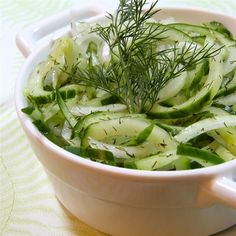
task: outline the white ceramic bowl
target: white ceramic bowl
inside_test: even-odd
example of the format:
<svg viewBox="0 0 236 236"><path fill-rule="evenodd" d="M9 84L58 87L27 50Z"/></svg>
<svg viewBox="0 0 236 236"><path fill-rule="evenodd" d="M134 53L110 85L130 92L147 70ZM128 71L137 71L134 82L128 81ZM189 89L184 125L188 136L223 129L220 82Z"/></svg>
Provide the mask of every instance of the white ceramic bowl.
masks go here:
<svg viewBox="0 0 236 236"><path fill-rule="evenodd" d="M169 172L165 171L159 172L142 171L119 168L105 165L81 158L65 151L48 140L35 128L28 117L19 110L27 105L22 93L30 74L37 64L44 59L49 52L52 40L44 40L43 45L36 42L46 35L64 26L76 18L93 17L89 21L95 22L105 16L91 17L100 12L91 8L77 9L73 8L44 20L23 30L17 37L18 46L27 59L16 84L16 107L19 118L37 156L43 165L55 189L56 196L67 209L83 221L97 229L113 235L129 236L152 235L198 236L212 234L222 230L236 223L236 185L235 181L236 171L236 160L212 167L192 170ZM163 19L171 16L177 20L183 22L200 23L215 20L222 22L236 35L236 18L204 10L192 9L165 8L158 14L158 18ZM62 31L57 36L68 32Z"/></svg>

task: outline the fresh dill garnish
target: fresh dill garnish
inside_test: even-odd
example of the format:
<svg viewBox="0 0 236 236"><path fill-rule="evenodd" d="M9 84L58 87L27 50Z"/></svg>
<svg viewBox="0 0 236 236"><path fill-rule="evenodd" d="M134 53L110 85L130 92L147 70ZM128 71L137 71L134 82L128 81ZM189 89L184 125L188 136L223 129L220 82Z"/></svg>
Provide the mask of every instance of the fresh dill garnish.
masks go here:
<svg viewBox="0 0 236 236"><path fill-rule="evenodd" d="M157 22L153 22L152 18L159 10L155 9L158 0L154 1L147 10L144 10L147 0L121 0L115 15L108 13L107 17L110 22L105 26L98 24L91 31L96 34L108 45L110 52L110 61L98 64L92 62L93 54L96 55L96 48L94 47L89 52L89 62L85 68L78 63L74 65L70 74L72 81L84 85L101 89L116 97L123 103L127 105L127 108L130 113L135 113L148 112L158 100L158 95L161 89L172 79L177 77L183 72L192 68L207 58L214 56L220 50L213 45L200 46L194 42L184 42L181 46L179 42L172 42L168 48L161 48L161 44L166 38L166 34L168 27Z"/></svg>

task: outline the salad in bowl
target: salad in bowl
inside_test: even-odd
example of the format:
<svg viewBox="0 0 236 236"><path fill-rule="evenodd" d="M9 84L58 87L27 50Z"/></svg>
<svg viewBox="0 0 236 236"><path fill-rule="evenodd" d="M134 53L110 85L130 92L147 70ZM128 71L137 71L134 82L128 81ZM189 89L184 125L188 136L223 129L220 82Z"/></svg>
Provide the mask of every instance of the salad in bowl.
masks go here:
<svg viewBox="0 0 236 236"><path fill-rule="evenodd" d="M175 22L172 18L160 21L152 17L159 14L155 8L156 2L152 4L148 10L143 11L146 1L121 1L115 15L110 14L100 23L72 22L72 35L61 37L55 41L47 58L38 65L32 73L24 92L29 104L23 111L29 115L39 130L50 140L68 151L85 158L111 165L142 170L182 170L206 167L218 164L235 159L236 151L236 42L231 33L221 22L211 21L200 25Z"/></svg>

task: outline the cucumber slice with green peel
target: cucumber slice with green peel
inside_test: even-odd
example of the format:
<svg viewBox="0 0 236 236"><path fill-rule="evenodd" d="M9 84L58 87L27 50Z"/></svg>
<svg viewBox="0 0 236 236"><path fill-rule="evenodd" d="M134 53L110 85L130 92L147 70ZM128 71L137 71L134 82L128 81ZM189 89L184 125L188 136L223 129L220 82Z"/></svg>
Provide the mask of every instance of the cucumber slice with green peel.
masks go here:
<svg viewBox="0 0 236 236"><path fill-rule="evenodd" d="M191 146L193 146L199 148L203 149L201 150L206 150L211 152L215 152L215 151L220 145L220 143L213 139L213 141L203 147L196 146L195 143ZM211 136L206 135L209 137Z"/></svg>
<svg viewBox="0 0 236 236"><path fill-rule="evenodd" d="M58 90L56 90L56 97L57 103L61 111L65 118L68 122L72 129L74 127L77 122L77 120L69 110L66 104L60 94Z"/></svg>
<svg viewBox="0 0 236 236"><path fill-rule="evenodd" d="M80 147L74 146L65 146L64 149L72 153L81 157L89 158L94 160L96 161L105 162L108 164L114 163L114 157L112 153L108 151L104 150L95 149L91 148L84 149Z"/></svg>
<svg viewBox="0 0 236 236"><path fill-rule="evenodd" d="M87 141L89 147L93 148L94 149L98 149L108 151L112 153L115 157L120 158L126 158L124 159L131 158L141 158L145 157L149 155L152 155L158 152L159 150L154 144L149 142L145 142L139 145L133 146L128 146L120 145L110 144L100 141L94 139L89 137ZM85 146L82 143L83 147Z"/></svg>
<svg viewBox="0 0 236 236"><path fill-rule="evenodd" d="M154 120L154 123L158 126L170 133L172 136L177 135L183 128L184 130L184 127L171 125L166 124L158 120Z"/></svg>
<svg viewBox="0 0 236 236"><path fill-rule="evenodd" d="M236 92L233 93L226 96L215 99L214 102L218 104L222 104L226 106L231 106L236 104ZM235 87L236 89L236 86Z"/></svg>
<svg viewBox="0 0 236 236"><path fill-rule="evenodd" d="M88 115L92 113L101 111L118 112L126 112L127 110L127 106L123 104L118 104L118 103L116 104L111 104L103 106L86 106L78 105L71 108L70 111L73 115L80 117L81 116Z"/></svg>
<svg viewBox="0 0 236 236"><path fill-rule="evenodd" d="M152 31L153 30L156 28L157 31L162 31L162 34L161 32L160 36L162 39L159 40L164 42L163 43L163 44L167 44L175 42L193 42L192 38L186 33L182 30L175 28L171 27L171 23L170 25L162 24L155 22L150 22L146 24L153 26L151 27L153 27Z"/></svg>
<svg viewBox="0 0 236 236"><path fill-rule="evenodd" d="M212 21L208 23L203 24L208 28L213 29L213 30L218 32L220 33L231 40L233 40L233 38L232 33L221 23L216 21Z"/></svg>
<svg viewBox="0 0 236 236"><path fill-rule="evenodd" d="M89 146L89 137L99 141L103 140L107 137L122 135L136 136L146 128L151 125L150 121L136 118L122 117L121 118L103 121L96 123L92 124L84 131L84 135L82 139L82 143L81 145L85 147ZM176 147L176 143L166 131L157 126L155 126L152 131L148 137L146 141L151 143L161 151L165 151L174 149Z"/></svg>
<svg viewBox="0 0 236 236"><path fill-rule="evenodd" d="M232 115L223 115L219 116L215 116L214 118L209 118L202 120L199 121L187 127L181 131L175 136L173 137L177 140L176 141L185 143L192 139L193 138L209 131L218 129L233 126L231 127L236 126L236 116Z"/></svg>
<svg viewBox="0 0 236 236"><path fill-rule="evenodd" d="M190 159L184 156L178 155L178 159L173 162L174 165L176 170L186 170L191 169L191 163Z"/></svg>
<svg viewBox="0 0 236 236"><path fill-rule="evenodd" d="M168 25L173 28L184 32L187 34L191 37L200 36L211 36L218 39L219 42L224 45L227 46L235 45L235 40L232 39L228 37L224 37L226 36L220 32L216 30L211 27L207 27L207 25L197 25L185 23L173 23Z"/></svg>
<svg viewBox="0 0 236 236"><path fill-rule="evenodd" d="M236 92L236 71L234 68L233 74L234 72L234 76L233 77L229 79L227 75L227 80L225 84L223 80L223 85L222 83L221 87L215 97L215 98L219 98L220 97L225 96L234 92Z"/></svg>
<svg viewBox="0 0 236 236"><path fill-rule="evenodd" d="M236 156L232 154L229 150L224 147L225 146L220 145L215 151L217 155L218 155L227 162L228 161L230 161L236 159Z"/></svg>
<svg viewBox="0 0 236 236"><path fill-rule="evenodd" d="M235 127L227 127L221 128L208 132L208 135L212 137L220 143L225 147L234 155L236 155L236 125L233 126ZM234 118L235 120L236 118L236 117Z"/></svg>
<svg viewBox="0 0 236 236"><path fill-rule="evenodd" d="M187 78L187 73L186 71L182 73L179 76L168 82L166 86L160 91L157 97L157 101L160 102L161 102L173 97L174 96L179 93L184 86L186 82Z"/></svg>
<svg viewBox="0 0 236 236"><path fill-rule="evenodd" d="M78 60L77 51L77 47L74 42L70 37L63 37L57 40L56 40L54 44L50 54L47 60L38 65L31 75L24 93L25 97L29 96L33 99L39 104L43 104L52 102L55 98L55 93L52 91L47 91L45 88L45 80L50 80L46 82L47 88L50 84L51 90L56 88L60 88L67 80L69 76L66 72L70 70L73 63L74 63ZM69 98L74 97L77 89L81 87L77 85L74 87L70 85L68 88L62 89L62 93L64 97Z"/></svg>
<svg viewBox="0 0 236 236"><path fill-rule="evenodd" d="M155 125L153 124L152 124L148 126L143 130L135 137L129 141L126 145L131 146L136 146L146 141L149 136L151 133Z"/></svg>
<svg viewBox="0 0 236 236"><path fill-rule="evenodd" d="M83 118L78 121L74 128L74 133L82 138L84 130L90 125L94 123L99 123L97 122L114 119L119 119L123 117L137 118L141 118L145 119L147 115L143 114L136 114L122 113L116 112L118 113L104 112L96 112L92 113L83 117Z"/></svg>
<svg viewBox="0 0 236 236"><path fill-rule="evenodd" d="M209 65L209 74L207 79L202 89L194 96L190 98L185 102L179 105L178 105L171 107L165 107L160 105L156 103L148 113L149 116L157 118L178 118L187 116L201 110L204 106L209 105L219 89L223 78L223 65L222 60L220 54L218 54L215 58L210 60Z"/></svg>
<svg viewBox="0 0 236 236"><path fill-rule="evenodd" d="M236 54L236 41L234 40L230 37L225 37L225 34L217 30L216 30L212 27L207 27L207 25L203 26L199 25L195 25L183 23L172 23L174 24L170 24L170 26L176 29L181 30L193 36L193 37L198 36L208 36L206 37L211 38L210 41L212 41L212 37L216 39L217 43L224 46L225 53L224 60L225 60L224 73L225 74L229 73L231 70L235 68L236 64L235 58Z"/></svg>
<svg viewBox="0 0 236 236"><path fill-rule="evenodd" d="M198 149L200 148L193 147L187 144L182 144L178 145L176 154L178 155L182 155L193 160L198 162L202 165L205 166L209 166L224 163L225 161L220 157L216 154L213 153L206 150Z"/></svg>
<svg viewBox="0 0 236 236"><path fill-rule="evenodd" d="M168 151L168 152L156 154L156 155L151 156L141 159L137 160L132 163L133 168L141 170L161 170L174 168L174 166L173 162L177 160L178 159L178 155L176 155L176 151Z"/></svg>
<svg viewBox="0 0 236 236"><path fill-rule="evenodd" d="M195 69L192 73L193 75L190 84L187 88L184 88L187 90L185 90L187 94L185 94L189 97L190 97L196 93L202 86L204 81L203 77L206 76L209 72L209 62L210 61L206 60L204 62L196 66L196 71Z"/></svg>
<svg viewBox="0 0 236 236"><path fill-rule="evenodd" d="M230 93L235 93L236 91L236 80L234 84L231 84L225 87L220 89L215 97L216 99L219 98L223 97L224 96L232 94Z"/></svg>

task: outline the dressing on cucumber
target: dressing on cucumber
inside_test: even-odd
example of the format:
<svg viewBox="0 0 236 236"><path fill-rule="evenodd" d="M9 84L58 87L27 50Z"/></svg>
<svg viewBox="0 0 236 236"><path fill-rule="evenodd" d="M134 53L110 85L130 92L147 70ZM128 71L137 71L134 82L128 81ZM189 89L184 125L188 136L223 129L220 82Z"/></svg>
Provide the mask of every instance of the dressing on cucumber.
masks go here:
<svg viewBox="0 0 236 236"><path fill-rule="evenodd" d="M109 165L140 170L157 171L185 170L212 166L236 159L236 42L231 33L221 22L207 22L197 25L178 22L158 21L158 11L155 7L157 0L147 10L143 10L147 0L121 0L115 15L109 14L106 20L98 24L94 24L83 22L73 22L71 35L64 36L56 40L48 57L35 68L30 77L24 93L29 105L21 110L30 116L34 124L51 141L79 157Z"/></svg>

